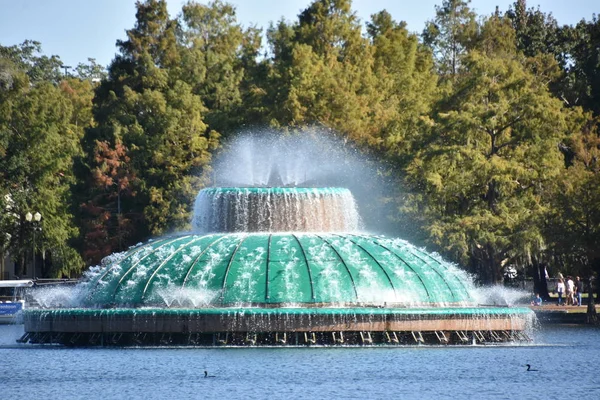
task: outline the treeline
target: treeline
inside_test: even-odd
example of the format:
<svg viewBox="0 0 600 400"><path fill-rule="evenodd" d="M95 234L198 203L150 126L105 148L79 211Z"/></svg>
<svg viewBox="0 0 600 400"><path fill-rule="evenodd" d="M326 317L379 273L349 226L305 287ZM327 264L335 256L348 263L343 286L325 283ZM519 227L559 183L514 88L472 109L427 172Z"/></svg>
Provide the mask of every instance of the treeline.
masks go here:
<svg viewBox="0 0 600 400"><path fill-rule="evenodd" d="M350 0L315 0L292 22L281 20L265 30L240 27L233 7L219 0L206 5L188 2L175 19L170 18L164 1L148 0L137 3L137 23L117 45L119 52L105 71L92 60L67 74L57 56L45 57L37 41L0 47L0 244L24 268L33 233L24 214L37 211L44 215L35 253L43 255L45 276L73 275L109 254L156 235L187 228L196 191L210 183L211 156L237 132L255 127L278 127L282 133L307 126L328 128L372 157L382 160L396 190L394 195L381 200L391 206L390 216L403 236L465 266L485 282L500 282L509 267L538 276L547 267L549 271L587 275L600 271L600 191L598 118L600 111L600 23L596 17L573 26L560 26L551 15L517 0L507 11L478 17L464 0L444 0L419 36L383 10L363 25L353 12Z"/></svg>

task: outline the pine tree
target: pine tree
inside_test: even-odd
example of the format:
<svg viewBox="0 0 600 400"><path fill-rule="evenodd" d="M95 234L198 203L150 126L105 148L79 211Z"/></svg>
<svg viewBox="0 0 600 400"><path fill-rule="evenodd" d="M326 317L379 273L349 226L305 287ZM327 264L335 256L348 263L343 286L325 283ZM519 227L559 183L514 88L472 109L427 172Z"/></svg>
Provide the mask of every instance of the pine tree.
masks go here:
<svg viewBox="0 0 600 400"><path fill-rule="evenodd" d="M203 170L208 166L211 151L217 145L218 133L208 130L203 118L206 109L191 85L183 80L181 48L177 41L178 22L169 18L165 1L150 0L137 4L136 26L127 32L127 40L118 42L120 53L110 65L108 79L102 82L96 91L94 116L97 126L87 130L83 142L87 157L80 172L88 181L80 191L80 198L89 212L89 220L81 223L89 228L83 234L89 238L84 243L86 254L109 253L148 237L188 226L194 196L203 184ZM106 232L97 240L109 240L110 248L101 243L93 243L90 236L94 232ZM114 162L117 167L109 168Z"/></svg>
<svg viewBox="0 0 600 400"><path fill-rule="evenodd" d="M274 126L320 126L332 129L351 140L362 145L377 147L382 144L382 132L389 119L382 101L385 97L378 91L377 78L374 72L373 47L368 40L362 37L360 23L350 8L350 0L319 0L314 2L299 15L298 22L292 25L282 22L269 30L268 37L273 57L267 86L266 103L272 106L268 119Z"/></svg>
<svg viewBox="0 0 600 400"><path fill-rule="evenodd" d="M456 78L460 71L462 62L461 61L462 57L466 54L478 32L478 27L475 19L476 15L469 7L470 0L444 0L441 6L436 6L436 16L434 20L428 22L422 35L424 43L432 49L434 56L437 61L438 70L440 75L452 81Z"/></svg>
<svg viewBox="0 0 600 400"><path fill-rule="evenodd" d="M433 70L433 59L430 51L419 43L417 36L408 32L404 23L397 23L386 10L372 16L372 21L366 26L374 48L374 73L377 78L377 92L381 94L378 104L373 105L385 108L388 124L382 128L383 132L385 153L391 158L402 163L397 167L403 167L406 160L411 157L413 144L417 141L421 141L421 137L428 128L431 107L438 94L437 85L437 77Z"/></svg>
<svg viewBox="0 0 600 400"><path fill-rule="evenodd" d="M256 29L243 30L236 20L234 6L217 0L206 5L190 2L183 6L178 40L183 47L181 79L190 85L194 94L199 96L206 109L204 118L210 129L220 133L229 132L242 122L239 118L243 115L241 81L245 77L246 69L254 66L260 45L260 36Z"/></svg>

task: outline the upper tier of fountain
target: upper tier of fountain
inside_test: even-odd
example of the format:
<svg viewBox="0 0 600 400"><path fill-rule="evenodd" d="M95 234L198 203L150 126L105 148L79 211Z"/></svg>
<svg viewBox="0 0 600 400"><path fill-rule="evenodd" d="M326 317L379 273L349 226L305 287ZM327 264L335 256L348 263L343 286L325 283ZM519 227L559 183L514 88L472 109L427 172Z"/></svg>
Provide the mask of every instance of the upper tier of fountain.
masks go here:
<svg viewBox="0 0 600 400"><path fill-rule="evenodd" d="M206 233L213 232L356 232L360 226L360 220L355 201L350 191L344 188L308 188L286 187L246 187L222 188L206 188L198 194L194 209L193 228L197 231Z"/></svg>

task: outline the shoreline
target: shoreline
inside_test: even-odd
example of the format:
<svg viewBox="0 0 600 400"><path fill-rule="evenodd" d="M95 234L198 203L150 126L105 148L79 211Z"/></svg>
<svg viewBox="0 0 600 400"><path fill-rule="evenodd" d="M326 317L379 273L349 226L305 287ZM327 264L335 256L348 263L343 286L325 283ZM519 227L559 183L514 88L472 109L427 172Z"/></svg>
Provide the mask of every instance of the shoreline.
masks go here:
<svg viewBox="0 0 600 400"><path fill-rule="evenodd" d="M528 306L535 314L541 324L574 324L587 325L587 305L578 306L550 304L539 306ZM597 312L600 312L598 305L595 305Z"/></svg>

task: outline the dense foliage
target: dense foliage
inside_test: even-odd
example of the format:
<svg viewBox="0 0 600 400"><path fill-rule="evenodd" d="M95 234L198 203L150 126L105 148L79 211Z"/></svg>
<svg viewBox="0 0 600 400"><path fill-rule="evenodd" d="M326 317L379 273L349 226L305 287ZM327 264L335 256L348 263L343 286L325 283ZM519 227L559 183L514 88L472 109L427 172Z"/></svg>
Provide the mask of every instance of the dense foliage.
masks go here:
<svg viewBox="0 0 600 400"><path fill-rule="evenodd" d="M59 56L45 57L36 41L0 48L0 251L9 253L23 269L34 233L24 214L38 210L44 215L36 252L44 257L44 275L78 274L82 267L152 236L187 228L196 191L209 184L212 154L238 132L252 126L282 128L325 127L379 161L396 190L385 201L399 233L465 266L485 282L502 282L507 269L571 273L587 276L600 271L600 144L598 125L600 114L600 22L596 16L572 26L560 26L551 15L518 0L506 11L478 17L464 0L443 0L419 37L383 10L364 23L353 13L350 0L313 0L295 21L277 21L263 32L255 27L244 29L237 21L234 7L218 0L206 5L189 1L175 19L168 15L165 0L148 0L137 3L136 23L117 44L119 52L106 71L92 59L74 69L73 76L62 74Z"/></svg>

